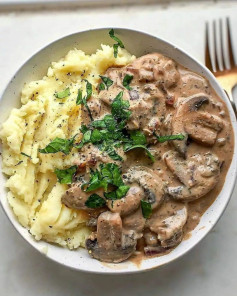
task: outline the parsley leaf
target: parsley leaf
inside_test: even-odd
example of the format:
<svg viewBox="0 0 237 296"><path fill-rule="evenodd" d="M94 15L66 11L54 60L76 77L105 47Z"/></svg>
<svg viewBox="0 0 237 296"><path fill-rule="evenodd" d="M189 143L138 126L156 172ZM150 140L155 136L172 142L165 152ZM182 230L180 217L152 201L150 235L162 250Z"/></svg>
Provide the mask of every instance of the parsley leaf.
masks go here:
<svg viewBox="0 0 237 296"><path fill-rule="evenodd" d="M159 136L154 133L155 137L157 138L158 142L163 143L167 141L174 140L181 140L185 139L185 136L182 134L173 135Z"/></svg>
<svg viewBox="0 0 237 296"><path fill-rule="evenodd" d="M39 149L39 152L44 154L61 152L67 155L69 154L73 146L73 145L75 138L78 135L76 135L70 139L55 138L55 139L48 144L45 148L41 149Z"/></svg>
<svg viewBox="0 0 237 296"><path fill-rule="evenodd" d="M113 82L110 78L105 76L99 75L102 80L104 84L101 84L104 86L103 90L104 88L105 90L105 85L108 91L109 87L113 84Z"/></svg>
<svg viewBox="0 0 237 296"><path fill-rule="evenodd" d="M55 97L61 99L62 99L69 96L71 93L70 94L70 90L71 89L67 88L63 91L55 93Z"/></svg>
<svg viewBox="0 0 237 296"><path fill-rule="evenodd" d="M103 134L97 129L94 129L91 134L91 136L90 141L94 144L98 143L99 141L100 143L103 138Z"/></svg>
<svg viewBox="0 0 237 296"><path fill-rule="evenodd" d="M118 199L116 193L116 191L114 191L110 192L104 193L104 197L108 200L117 200Z"/></svg>
<svg viewBox="0 0 237 296"><path fill-rule="evenodd" d="M133 89L129 86L133 78L133 75L126 74L124 78L122 83L125 88L129 90L131 90Z"/></svg>
<svg viewBox="0 0 237 296"><path fill-rule="evenodd" d="M84 104L84 98L83 98L81 89L79 89L78 92L76 103L76 105Z"/></svg>
<svg viewBox="0 0 237 296"><path fill-rule="evenodd" d="M27 157L31 159L32 157L29 155L23 152L20 153L20 154Z"/></svg>
<svg viewBox="0 0 237 296"><path fill-rule="evenodd" d="M119 45L118 44L114 44L113 46L114 52L114 57L117 58L118 54L118 49Z"/></svg>
<svg viewBox="0 0 237 296"><path fill-rule="evenodd" d="M90 179L88 183L86 183L82 184L81 188L86 192L94 191L95 190L99 188L105 188L107 184L103 180L101 174L98 170L94 171L91 169L90 175Z"/></svg>
<svg viewBox="0 0 237 296"><path fill-rule="evenodd" d="M153 163L155 160L155 159L151 152L149 150L145 145L137 145L125 144L124 147L124 151L127 152L131 150L140 148L145 150L147 155L152 161Z"/></svg>
<svg viewBox="0 0 237 296"><path fill-rule="evenodd" d="M114 35L114 29L111 29L109 32L109 36L118 43L118 45L122 48L124 48L124 45L120 39Z"/></svg>
<svg viewBox="0 0 237 296"><path fill-rule="evenodd" d="M114 57L117 58L118 52L118 47L124 48L124 44L122 42L118 37L114 35L114 31L112 28L109 32L109 36L118 43L113 45L114 53Z"/></svg>
<svg viewBox="0 0 237 296"><path fill-rule="evenodd" d="M97 128L106 128L105 119L101 119L103 120L96 120L91 123L91 126ZM110 115L105 115L108 116Z"/></svg>
<svg viewBox="0 0 237 296"><path fill-rule="evenodd" d="M92 209L103 207L106 203L104 199L97 194L93 194L89 196L89 197L85 203L85 205L89 208L94 208Z"/></svg>
<svg viewBox="0 0 237 296"><path fill-rule="evenodd" d="M86 81L86 93L87 91L86 100L87 100L91 97L92 93L92 85L88 80L84 80Z"/></svg>
<svg viewBox="0 0 237 296"><path fill-rule="evenodd" d="M72 166L66 169L61 170L59 169L55 169L55 173L58 179L59 183L64 184L71 184L72 182L73 177L77 170L77 166L75 165L73 166Z"/></svg>
<svg viewBox="0 0 237 296"><path fill-rule="evenodd" d="M86 95L83 97L81 89L78 90L78 94L76 102L77 105L80 105L81 104L85 106L87 110L91 120L92 122L93 120L92 114L87 103L87 100L91 97L92 93L92 85L89 81L85 80L86 82Z"/></svg>
<svg viewBox="0 0 237 296"><path fill-rule="evenodd" d="M130 188L130 187L126 185L122 185L121 187L120 185L116 191L117 198L119 199L125 196Z"/></svg>
<svg viewBox="0 0 237 296"><path fill-rule="evenodd" d="M95 171L91 170L90 175L90 179L88 183L84 183L81 187L85 192L88 192L93 191L99 188L103 188L106 192L108 189L109 184L110 185L118 187L117 188L115 192L117 199L121 198L126 194L130 187L125 185L123 181L121 176L121 172L119 168L116 164L112 163L108 163L106 164L100 164L100 170L96 169ZM113 195L115 195L111 193L108 193L108 196ZM107 193L105 193L105 196L107 196Z"/></svg>
<svg viewBox="0 0 237 296"><path fill-rule="evenodd" d="M99 86L99 91L104 90L105 90L105 85L102 83L100 83Z"/></svg>
<svg viewBox="0 0 237 296"><path fill-rule="evenodd" d="M123 198L127 193L130 188L130 187L126 185L121 185L123 186L117 187L119 188L115 191L110 192L106 193L104 193L105 198L109 200L117 200Z"/></svg>
<svg viewBox="0 0 237 296"><path fill-rule="evenodd" d="M143 217L146 219L150 218L152 213L152 208L150 203L143 200L141 200L141 205Z"/></svg>
<svg viewBox="0 0 237 296"><path fill-rule="evenodd" d="M133 145L145 145L147 143L145 135L140 131L138 130L134 131L131 131L130 133L130 137L132 141Z"/></svg>
<svg viewBox="0 0 237 296"><path fill-rule="evenodd" d="M81 130L83 134L82 141L77 145L74 146L79 149L80 149L86 144L90 142L98 147L99 150L104 151L108 154L110 158L116 161L123 161L122 157L117 153L115 149L121 146L122 142L127 141L126 131L124 130L126 123L130 116L131 112L128 110L129 106L129 102L122 100L123 92L120 92L113 101L111 109L112 115L105 115L103 119L92 121L88 127L83 126Z"/></svg>
<svg viewBox="0 0 237 296"><path fill-rule="evenodd" d="M100 166L101 174L104 179L107 183L118 187L124 185L121 175L121 172L118 166L119 165L117 165L113 163L109 163L105 164L101 164Z"/></svg>
<svg viewBox="0 0 237 296"><path fill-rule="evenodd" d="M112 105L111 106L111 112L113 117L117 120L121 121L128 120L130 117L131 113L132 112L128 110L130 106L129 102L125 100L122 99L123 95L123 94L122 90L116 97L113 101Z"/></svg>
<svg viewBox="0 0 237 296"><path fill-rule="evenodd" d="M127 152L134 149L141 148L139 149L144 149L149 158L154 162L154 157L151 153L147 147L147 143L145 135L140 131L133 131L131 132L130 133L130 138L124 144L123 148L125 152Z"/></svg>
<svg viewBox="0 0 237 296"><path fill-rule="evenodd" d="M85 144L90 142L91 141L91 137L92 131L90 129L89 130L87 126L83 125L82 126L80 129L83 134L83 137L80 143L79 144L75 144L74 147L78 149L81 149Z"/></svg>
<svg viewBox="0 0 237 296"><path fill-rule="evenodd" d="M123 159L115 150L112 145L110 145L106 143L108 145L105 145L104 151L106 151L106 152L109 156L112 159L116 161L122 161Z"/></svg>

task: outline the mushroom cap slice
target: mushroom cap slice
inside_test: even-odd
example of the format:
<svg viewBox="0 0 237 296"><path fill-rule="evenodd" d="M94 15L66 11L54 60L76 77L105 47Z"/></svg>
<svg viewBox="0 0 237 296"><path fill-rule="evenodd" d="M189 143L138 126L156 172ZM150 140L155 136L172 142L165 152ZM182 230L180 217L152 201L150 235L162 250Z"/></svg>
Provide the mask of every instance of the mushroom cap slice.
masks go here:
<svg viewBox="0 0 237 296"><path fill-rule="evenodd" d="M118 263L123 261L130 257L134 253L136 249L137 240L133 231L131 231L124 233L122 227L122 221L120 215L117 213L112 213L108 211L104 212L99 216L97 224L97 234L93 233L86 241L86 247L89 253L92 257L101 261L106 262Z"/></svg>
<svg viewBox="0 0 237 296"><path fill-rule="evenodd" d="M125 216L122 220L123 227L125 231L134 230L136 234L137 239L138 238L140 238L144 235L142 233L145 226L146 219L143 216L142 211L140 206L137 210L129 215Z"/></svg>
<svg viewBox="0 0 237 296"><path fill-rule="evenodd" d="M136 210L137 210L140 205L141 200L144 196L144 190L139 186L136 183L131 186L126 195L126 196L120 199L116 200L107 200L107 205L111 212L118 213L122 216L123 216L127 215Z"/></svg>
<svg viewBox="0 0 237 296"><path fill-rule="evenodd" d="M188 136L195 141L204 145L212 146L215 142L218 134L224 126L223 120L218 117L218 116L207 113L209 112L199 111L200 107L204 104L208 104L210 100L205 94L200 93L186 98L179 98L179 99L176 105L176 112L172 119L172 134L182 134L186 137L181 141L176 140L172 142L178 152L179 151L182 155L186 155L187 147L187 142Z"/></svg>
<svg viewBox="0 0 237 296"><path fill-rule="evenodd" d="M164 159L168 167L175 175L182 184L177 186L167 186L167 193L175 199L185 201L191 201L199 198L205 195L212 190L219 180L221 163L216 155L211 153L200 154L196 154L190 157L186 160L180 157L179 153L173 151L169 151L164 154Z"/></svg>
<svg viewBox="0 0 237 296"><path fill-rule="evenodd" d="M143 166L137 166L130 168L128 172L123 176L127 177L128 182L132 183L134 182L138 184L144 191L144 199L150 203L152 207L152 209L157 209L155 208L159 207L163 200L164 196L164 184L163 182L157 173L153 170Z"/></svg>
<svg viewBox="0 0 237 296"><path fill-rule="evenodd" d="M154 212L150 219L148 219L146 224L153 233L156 233L161 246L167 248L175 246L182 241L183 233L183 227L187 221L188 215L188 210L186 204L170 200L168 200L158 209Z"/></svg>

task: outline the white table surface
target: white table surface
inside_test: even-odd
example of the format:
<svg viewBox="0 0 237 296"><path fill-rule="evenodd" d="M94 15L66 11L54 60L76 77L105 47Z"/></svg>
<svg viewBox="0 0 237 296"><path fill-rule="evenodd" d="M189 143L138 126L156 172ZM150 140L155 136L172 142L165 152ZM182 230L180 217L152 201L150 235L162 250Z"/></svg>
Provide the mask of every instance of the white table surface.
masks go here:
<svg viewBox="0 0 237 296"><path fill-rule="evenodd" d="M48 260L33 249L18 235L8 221L1 208L0 210L0 296L55 295L59 296L81 295L85 296L104 295L119 296L123 295L176 296L233 296L237 295L237 188L235 188L231 201L225 213L215 228L203 241L184 257L164 267L145 273L130 275L103 276L72 271ZM6 84L17 69L28 57L48 43L62 36L82 30L99 27L127 27L145 31L166 39L183 48L201 61L204 61L204 40L203 35L205 20L230 15L235 37L235 46L237 50L237 2L224 1L220 3L181 4L174 6L152 6L105 8L93 10L89 9L81 9L70 11L61 11L17 13L0 13L0 93L2 92Z"/></svg>

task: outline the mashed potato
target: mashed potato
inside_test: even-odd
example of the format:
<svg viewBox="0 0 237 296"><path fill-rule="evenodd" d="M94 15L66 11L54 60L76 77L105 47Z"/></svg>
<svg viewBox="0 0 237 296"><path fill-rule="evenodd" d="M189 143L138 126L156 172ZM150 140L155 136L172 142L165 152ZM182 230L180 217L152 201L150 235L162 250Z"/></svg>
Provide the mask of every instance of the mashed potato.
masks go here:
<svg viewBox="0 0 237 296"><path fill-rule="evenodd" d="M67 185L59 184L54 173L55 168L62 169L72 165L79 152L74 147L68 156L60 152L53 154L42 154L38 152L38 148L43 148L56 137L69 139L78 133L81 123L81 108L75 104L79 87L85 92L85 83L82 79L87 79L93 86L93 94L96 95L96 87L99 81L99 75L103 75L107 68L113 66L124 66L136 58L123 49L119 49L118 57L114 58L112 46L101 45L102 49L91 55L87 55L79 49L72 49L66 56L57 62L53 62L46 75L42 80L30 82L23 88L21 97L22 107L18 109L13 109L8 119L1 127L0 136L2 143L3 172L9 177L5 186L9 188L7 199L19 221L23 226L28 228L36 240L43 239L72 249L80 246L84 246L84 242L90 231L86 225L87 217L82 211L69 209L61 203L61 195L67 190ZM63 99L56 98L54 94L70 87L70 95Z"/></svg>

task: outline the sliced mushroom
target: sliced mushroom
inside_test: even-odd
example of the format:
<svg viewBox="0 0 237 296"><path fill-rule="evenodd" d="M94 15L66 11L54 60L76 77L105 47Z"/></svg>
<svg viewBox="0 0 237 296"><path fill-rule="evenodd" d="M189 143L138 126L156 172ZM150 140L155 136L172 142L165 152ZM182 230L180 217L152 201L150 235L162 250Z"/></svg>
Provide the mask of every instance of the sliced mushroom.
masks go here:
<svg viewBox="0 0 237 296"><path fill-rule="evenodd" d="M158 245L158 241L157 234L153 232L148 229L147 228L144 232L144 237L146 246L150 246L155 247Z"/></svg>
<svg viewBox="0 0 237 296"><path fill-rule="evenodd" d="M89 197L87 193L83 192L81 188L82 183L74 183L65 193L61 198L62 203L68 207L70 208L79 209L87 209L87 207L85 205L85 203L88 198Z"/></svg>
<svg viewBox="0 0 237 296"><path fill-rule="evenodd" d="M176 106L176 112L172 119L172 134L182 134L185 136L184 140L180 141L177 140L173 141L174 146L181 154L185 155L187 150L187 142L188 136L195 141L204 145L213 145L215 142L218 134L223 127L223 120L216 116L203 111L199 111L199 109L205 102L205 104L209 103L209 98L204 94L200 93L187 98L180 98Z"/></svg>
<svg viewBox="0 0 237 296"><path fill-rule="evenodd" d="M99 216L97 226L97 234L93 233L86 241L86 247L90 255L94 258L104 262L109 262L118 263L123 261L130 257L135 251L136 247L137 241L134 236L134 232L123 233L121 216L117 213L105 212Z"/></svg>
<svg viewBox="0 0 237 296"><path fill-rule="evenodd" d="M85 202L86 202L88 198L93 192L88 192L90 193L84 192L81 188L82 182L78 182L73 184L72 185L63 195L61 199L62 203L68 207L70 208L77 209L89 210L87 206L86 208ZM99 189L95 192L101 196L103 196L103 192L102 189Z"/></svg>
<svg viewBox="0 0 237 296"><path fill-rule="evenodd" d="M161 179L157 173L153 170L146 167L140 166L136 166L138 167L132 167L125 176L127 177L128 182L132 183L135 182L141 187L143 188L144 192L144 199L148 201L152 206L152 210L158 207L162 203L164 195L164 185Z"/></svg>
<svg viewBox="0 0 237 296"><path fill-rule="evenodd" d="M164 154L164 159L168 167L176 176L183 185L173 186L168 186L167 191L169 195L176 199L186 201L191 201L199 198L207 194L211 190L212 190L219 180L220 170L221 163L216 155L211 153L200 154L196 154L190 157L186 160L182 159L178 153L173 151L169 151Z"/></svg>
<svg viewBox="0 0 237 296"><path fill-rule="evenodd" d="M133 230L134 230L136 234L136 238L140 238L144 235L142 234L145 224L146 220L145 219L143 216L142 211L140 206L136 211L127 216L123 218L122 222L124 230L128 231Z"/></svg>
<svg viewBox="0 0 237 296"><path fill-rule="evenodd" d="M109 200L107 201L107 205L111 212L118 213L122 216L123 216L127 215L136 210L137 210L140 205L141 200L144 196L144 191L141 187L136 184L132 184L126 195L126 196L121 199L115 200Z"/></svg>
<svg viewBox="0 0 237 296"><path fill-rule="evenodd" d="M155 212L147 222L147 225L153 233L156 233L161 246L167 248L173 247L180 243L182 239L183 235L183 228L187 220L188 214L187 207L185 204L176 202L171 200L166 202L157 210Z"/></svg>

